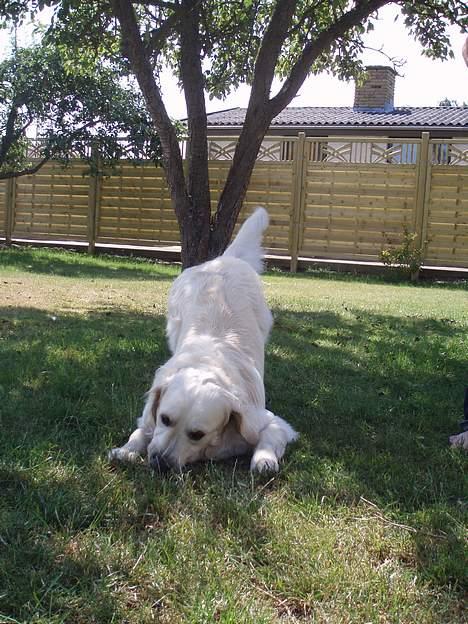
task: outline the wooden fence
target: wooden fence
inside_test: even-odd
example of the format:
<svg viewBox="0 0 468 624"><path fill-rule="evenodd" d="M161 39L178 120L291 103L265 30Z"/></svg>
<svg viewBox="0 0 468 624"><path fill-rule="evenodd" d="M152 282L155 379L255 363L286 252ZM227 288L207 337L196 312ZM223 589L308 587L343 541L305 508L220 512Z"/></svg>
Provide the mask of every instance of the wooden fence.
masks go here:
<svg viewBox="0 0 468 624"><path fill-rule="evenodd" d="M423 250L424 265L468 268L468 140L431 140L426 132L421 139L393 139L362 137L307 137L269 138L265 140L251 179L240 220L259 204L268 208L271 220L265 243L268 252L291 258L291 269L296 270L299 258L315 259L378 260L382 249L400 244L405 227L417 235L417 242ZM37 174L0 182L0 238L10 241L58 241L87 244L91 252L98 245L161 247L179 244L179 233L163 171L149 164L136 167L124 162L110 175L84 176L87 167L82 161L73 161L67 169L55 162L47 163ZM224 184L235 146L233 137L211 137L209 143L211 192L214 207Z"/></svg>

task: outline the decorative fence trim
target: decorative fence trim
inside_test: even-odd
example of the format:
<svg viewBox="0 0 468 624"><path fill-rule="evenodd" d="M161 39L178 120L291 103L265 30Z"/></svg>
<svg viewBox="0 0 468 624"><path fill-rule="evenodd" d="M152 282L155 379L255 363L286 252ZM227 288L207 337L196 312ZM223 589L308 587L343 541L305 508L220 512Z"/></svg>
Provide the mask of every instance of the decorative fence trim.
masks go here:
<svg viewBox="0 0 468 624"><path fill-rule="evenodd" d="M401 242L404 226L417 234L417 243L423 250L423 263L430 266L468 267L468 139L430 139L426 132L419 139L351 136L309 137L300 132L297 137L266 137L253 172L240 217L240 223L257 204L266 205L270 215L270 223L264 245L270 253L290 258L291 270L295 272L300 258L318 258L352 260L378 260L381 249ZM71 243L87 243L89 252L93 253L97 245L173 246L179 243L179 232L163 170L150 163L135 167L126 160L110 175L100 171L96 176L84 175L89 169L84 162L74 159L66 170L58 162L49 162L33 175L0 182L0 236L9 244L14 240L63 241ZM209 137L209 167L213 210L224 186L237 140L231 136ZM38 144L31 146L31 157L37 152Z"/></svg>

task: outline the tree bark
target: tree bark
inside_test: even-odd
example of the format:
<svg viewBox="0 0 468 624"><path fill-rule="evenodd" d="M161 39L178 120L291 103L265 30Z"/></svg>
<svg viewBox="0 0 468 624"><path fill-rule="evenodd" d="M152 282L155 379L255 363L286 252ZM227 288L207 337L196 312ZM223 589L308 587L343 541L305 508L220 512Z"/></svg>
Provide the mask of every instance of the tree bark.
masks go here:
<svg viewBox="0 0 468 624"><path fill-rule="evenodd" d="M123 51L130 63L144 97L156 129L160 137L163 155L163 165L170 191L171 199L178 221L181 237L181 247L182 263L184 268L206 261L209 249L211 208L208 171L207 130L204 90L204 81L201 63L201 47L199 36L198 0L183 0L182 5L176 7L180 17L171 20L171 26L179 31L181 47L180 71L183 83L188 115L188 132L187 155L188 167L187 178L185 174L178 139L173 125L168 115L153 73L148 52L143 43L131 0L112 0L113 11L120 23Z"/></svg>
<svg viewBox="0 0 468 624"><path fill-rule="evenodd" d="M186 228L190 228L191 236L190 248L185 250L185 265L193 265L205 261L208 255L210 232L211 206L210 197L208 161L207 123L204 90L204 79L201 62L201 46L199 34L199 23L198 0L183 0L183 11L180 21L180 52L181 56L180 69L182 81L185 86L184 90L187 109L188 125L187 152L187 189L188 197L192 207L191 214L184 216Z"/></svg>

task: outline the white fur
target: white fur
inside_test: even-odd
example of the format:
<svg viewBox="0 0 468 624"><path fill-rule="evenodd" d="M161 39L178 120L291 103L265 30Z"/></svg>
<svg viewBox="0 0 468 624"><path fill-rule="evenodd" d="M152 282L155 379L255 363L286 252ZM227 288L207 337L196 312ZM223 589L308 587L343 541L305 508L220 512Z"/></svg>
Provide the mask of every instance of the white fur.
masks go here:
<svg viewBox="0 0 468 624"><path fill-rule="evenodd" d="M263 254L261 243L262 234L268 224L268 213L260 207L244 223L235 239L222 256L198 266L187 269L176 279L171 289L168 302L167 335L172 355L168 362L157 370L136 430L124 446L110 452L111 459L132 461L137 457L146 453L151 464L159 466L163 462L176 468L201 459L219 459L252 452L251 469L259 471L269 470L276 471L287 444L297 437L297 433L282 419L266 409L263 380L264 366L264 346L272 325L272 315L265 301L261 282L256 272L261 272ZM189 438L198 432L204 435L199 441ZM164 425L162 420L168 418L171 426Z"/></svg>

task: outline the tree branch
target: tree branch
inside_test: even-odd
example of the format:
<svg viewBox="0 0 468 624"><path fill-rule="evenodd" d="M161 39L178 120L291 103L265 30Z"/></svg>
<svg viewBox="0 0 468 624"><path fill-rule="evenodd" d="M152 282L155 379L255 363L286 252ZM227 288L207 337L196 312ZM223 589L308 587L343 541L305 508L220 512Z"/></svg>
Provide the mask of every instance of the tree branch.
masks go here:
<svg viewBox="0 0 468 624"><path fill-rule="evenodd" d="M308 20L311 21L315 14L316 9L326 2L323 0L319 0L305 10L302 15L298 22L291 28L288 34L290 37L299 31L303 30L304 25Z"/></svg>
<svg viewBox="0 0 468 624"><path fill-rule="evenodd" d="M163 44L175 29L180 19L180 15L179 12L174 12L162 22L160 26L152 31L150 36L150 40L146 47L147 51L152 54L159 54Z"/></svg>
<svg viewBox="0 0 468 624"><path fill-rule="evenodd" d="M350 29L361 23L373 13L387 4L391 4L395 0L370 0L356 3L355 7L340 17L326 29L320 33L316 39L305 46L303 51L280 90L269 102L270 115L272 119L291 102L306 78L312 65L323 52L327 50L336 39L344 34Z"/></svg>
<svg viewBox="0 0 468 624"><path fill-rule="evenodd" d="M46 163L52 158L52 154L40 160L37 164L30 168L26 168L19 171L5 172L0 172L0 180L15 178L20 177L26 175L31 175L35 173Z"/></svg>
<svg viewBox="0 0 468 624"><path fill-rule="evenodd" d="M267 107L276 66L283 45L291 25L292 18L297 4L297 0L278 0L260 47L255 64L254 75L249 102L243 126L223 190L218 203L210 245L210 256L215 256L223 251L223 238L226 232L231 236L240 211L250 178L261 143L271 121Z"/></svg>
<svg viewBox="0 0 468 624"><path fill-rule="evenodd" d="M131 0L112 0L112 9L121 26L121 36L123 50L130 63L144 97L153 122L160 138L163 156L163 164L173 203L181 231L182 240L188 235L184 223L184 217L190 210L190 202L186 190L182 158L176 133L167 112L159 89L156 83L149 58L143 42Z"/></svg>
<svg viewBox="0 0 468 624"><path fill-rule="evenodd" d="M274 10L269 24L262 41L255 64L254 75L251 92L251 100L255 101L268 100L277 62L291 23L292 17L297 4L297 0L278 0Z"/></svg>
<svg viewBox="0 0 468 624"><path fill-rule="evenodd" d="M274 73L281 50L289 31L293 14L297 4L294 0L278 0L257 58L251 94L245 119L225 185L219 201L216 216L216 227L210 246L210 257L214 256L222 250L222 241L223 229L231 235L243 202L255 161L263 139L273 118L289 104L306 78L312 64L335 40L360 23L375 11L394 0L361 0L349 11L340 17L306 46L277 95L270 99L270 91Z"/></svg>
<svg viewBox="0 0 468 624"><path fill-rule="evenodd" d="M362 48L363 50L367 50L378 53L387 59L392 65L394 70L396 71L396 68L401 68L407 63L406 59L401 57L391 56L384 51L383 45L379 48L375 48L371 46L364 45Z"/></svg>

